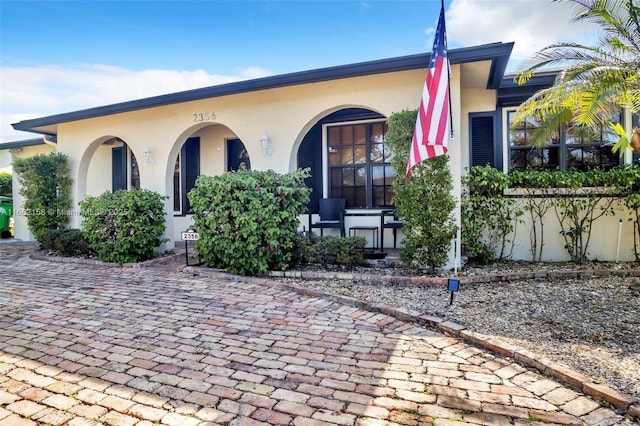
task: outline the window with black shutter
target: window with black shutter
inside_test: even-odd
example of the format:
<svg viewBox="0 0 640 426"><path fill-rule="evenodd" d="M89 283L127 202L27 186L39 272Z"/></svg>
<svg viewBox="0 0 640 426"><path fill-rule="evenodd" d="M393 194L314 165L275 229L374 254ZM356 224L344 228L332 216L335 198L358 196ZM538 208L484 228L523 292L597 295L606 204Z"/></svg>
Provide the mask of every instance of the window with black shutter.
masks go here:
<svg viewBox="0 0 640 426"><path fill-rule="evenodd" d="M489 165L493 167L501 168L497 163L495 153L496 153L494 129L494 117L493 113L479 113L470 115L470 127L471 131L470 138L471 142L470 153L470 158L471 166L484 166Z"/></svg>

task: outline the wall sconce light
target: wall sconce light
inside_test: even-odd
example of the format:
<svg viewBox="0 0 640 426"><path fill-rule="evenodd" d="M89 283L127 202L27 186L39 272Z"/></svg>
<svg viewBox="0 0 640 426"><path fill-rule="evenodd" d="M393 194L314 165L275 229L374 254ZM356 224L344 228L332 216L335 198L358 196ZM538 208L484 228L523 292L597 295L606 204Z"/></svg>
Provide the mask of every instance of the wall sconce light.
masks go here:
<svg viewBox="0 0 640 426"><path fill-rule="evenodd" d="M154 161L151 156L151 152L150 148L146 147L145 147L143 151L143 157L148 164L152 164Z"/></svg>
<svg viewBox="0 0 640 426"><path fill-rule="evenodd" d="M269 156L272 154L272 150L270 146L270 142L269 138L265 133L260 139L262 146L263 151L265 155Z"/></svg>

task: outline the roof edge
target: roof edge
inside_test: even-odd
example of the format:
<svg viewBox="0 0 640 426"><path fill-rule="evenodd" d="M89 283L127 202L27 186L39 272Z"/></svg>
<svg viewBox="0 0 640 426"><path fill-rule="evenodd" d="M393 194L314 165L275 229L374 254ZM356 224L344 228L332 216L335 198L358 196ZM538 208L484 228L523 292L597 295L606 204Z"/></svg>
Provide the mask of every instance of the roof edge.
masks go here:
<svg viewBox="0 0 640 426"><path fill-rule="evenodd" d="M45 145L43 138L31 138L33 139L28 139L17 141L8 142L4 142L0 143L0 150L7 150L39 145Z"/></svg>
<svg viewBox="0 0 640 426"><path fill-rule="evenodd" d="M161 95L54 115L21 121L12 125L14 129L39 133L46 133L33 128L79 120L161 106L247 92L354 77L424 68L427 68L430 52L411 55L303 71L235 82ZM483 45L473 46L449 50L448 55L451 64L457 64L487 60L493 61L488 87L497 88L496 81L500 83L514 43L497 42Z"/></svg>

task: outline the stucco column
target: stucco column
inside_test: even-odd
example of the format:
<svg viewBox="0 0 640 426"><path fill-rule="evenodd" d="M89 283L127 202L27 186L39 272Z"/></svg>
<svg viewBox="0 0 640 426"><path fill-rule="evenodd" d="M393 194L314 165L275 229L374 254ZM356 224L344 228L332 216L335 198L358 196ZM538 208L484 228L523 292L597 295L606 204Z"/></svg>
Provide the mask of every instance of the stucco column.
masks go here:
<svg viewBox="0 0 640 426"><path fill-rule="evenodd" d="M140 187L149 190L154 191L167 198L163 200L165 215L165 230L163 238L169 239L158 248L160 252L172 249L176 246L173 238L174 226L174 214L172 200L170 196L173 189L173 182L167 171L170 152L166 150L162 150L156 147L173 145L173 140L169 141L160 141L152 146L137 147L133 148L138 164L140 175Z"/></svg>

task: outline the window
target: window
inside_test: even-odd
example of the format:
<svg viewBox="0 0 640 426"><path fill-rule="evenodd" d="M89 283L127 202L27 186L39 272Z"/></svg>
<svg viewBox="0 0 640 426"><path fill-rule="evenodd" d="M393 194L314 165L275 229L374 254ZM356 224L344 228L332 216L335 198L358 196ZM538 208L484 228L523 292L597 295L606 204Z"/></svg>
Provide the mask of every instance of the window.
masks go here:
<svg viewBox="0 0 640 426"><path fill-rule="evenodd" d="M188 192L195 186L195 182L200 173L200 137L194 137L188 139L183 145L175 163L174 170L174 186L173 190L174 202L174 215L181 215L193 213L187 196Z"/></svg>
<svg viewBox="0 0 640 426"><path fill-rule="evenodd" d="M598 168L609 169L619 164L619 157L612 152L612 143L617 139L615 133L607 126L596 132L582 128L562 126L549 137L544 146L538 148L531 145L531 137L540 125L533 117L521 123L514 128L511 127L515 111L508 111L507 116L509 155L509 170L530 168L541 169L567 169L586 170L592 168ZM612 121L619 122L622 115L616 114Z"/></svg>
<svg viewBox="0 0 640 426"><path fill-rule="evenodd" d="M330 196L336 198L346 198L346 208L368 208L389 207L393 205L393 194L392 183L397 175L390 164L392 156L390 151L383 141L387 128L386 122L370 122L353 124L331 126L327 128L330 189Z"/></svg>

